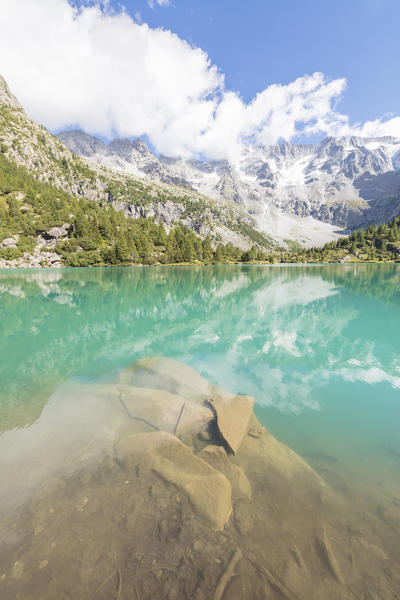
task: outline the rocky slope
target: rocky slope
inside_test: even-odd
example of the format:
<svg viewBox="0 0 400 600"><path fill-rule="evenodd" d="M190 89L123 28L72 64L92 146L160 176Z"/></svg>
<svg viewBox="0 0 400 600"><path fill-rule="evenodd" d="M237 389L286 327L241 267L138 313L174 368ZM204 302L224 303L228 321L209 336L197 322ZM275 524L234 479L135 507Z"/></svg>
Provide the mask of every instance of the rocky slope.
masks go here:
<svg viewBox="0 0 400 600"><path fill-rule="evenodd" d="M142 140L115 140L107 146L99 140L80 131L70 131L59 134L60 139L73 151L89 158L94 162L119 170L143 175L153 180L179 183L203 193L214 199L229 199L255 217L260 230L301 241L301 232L316 239L327 232L325 224L331 224L342 230L389 221L400 212L400 139L390 137L374 138L327 138L316 144L302 145L287 143L266 147L249 146L244 149L241 159L235 166L225 161L205 162L162 156L158 159L149 150ZM303 237L303 246L307 244Z"/></svg>
<svg viewBox="0 0 400 600"><path fill-rule="evenodd" d="M245 250L255 244L272 249L282 241L259 232L254 218L241 208L228 200L222 202L213 200L190 188L182 186L183 180L177 176L162 177L162 166L157 182L144 177L146 168L153 171L155 166L147 165L144 145L138 142L134 145L139 153L144 154L141 174L125 173L94 164L72 153L59 139L48 132L44 127L29 119L17 99L13 96L4 79L0 77L0 150L7 159L26 168L31 175L41 182L47 183L74 196L96 201L104 205L111 205L131 217L151 217L169 229L177 222L186 226L204 238L208 236L215 242L230 243ZM94 151L101 151L102 143L99 139L79 147L79 152L84 156ZM123 156L127 151L123 143L115 143L114 148ZM153 156L153 162L159 161Z"/></svg>

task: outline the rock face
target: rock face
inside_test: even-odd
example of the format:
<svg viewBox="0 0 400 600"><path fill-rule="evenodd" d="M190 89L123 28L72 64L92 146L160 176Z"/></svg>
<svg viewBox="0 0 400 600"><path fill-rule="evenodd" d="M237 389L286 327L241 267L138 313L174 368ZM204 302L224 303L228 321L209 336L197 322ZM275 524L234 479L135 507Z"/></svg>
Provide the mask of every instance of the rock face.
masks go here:
<svg viewBox="0 0 400 600"><path fill-rule="evenodd" d="M11 92L7 83L4 78L0 74L0 102L19 110L23 110L23 109L17 98Z"/></svg>
<svg viewBox="0 0 400 600"><path fill-rule="evenodd" d="M285 230L293 235L303 233L319 227L323 229L322 223L329 223L343 229L389 221L400 212L400 139L390 137L364 138L354 137L328 138L311 145L284 143L265 147L249 146L244 149L240 160L234 165L224 161L203 162L162 156L158 158L151 154L143 142L139 140L132 142L117 140L100 151L86 152L85 156L98 163L122 170L131 171L157 181L173 182L190 187L212 198L229 200L258 217L260 229L279 236ZM61 138L65 144L79 154L79 139L87 135L80 132L65 132ZM140 143L140 153L133 147ZM296 216L298 220L288 219L289 215ZM91 144L95 149L96 143L94 137Z"/></svg>

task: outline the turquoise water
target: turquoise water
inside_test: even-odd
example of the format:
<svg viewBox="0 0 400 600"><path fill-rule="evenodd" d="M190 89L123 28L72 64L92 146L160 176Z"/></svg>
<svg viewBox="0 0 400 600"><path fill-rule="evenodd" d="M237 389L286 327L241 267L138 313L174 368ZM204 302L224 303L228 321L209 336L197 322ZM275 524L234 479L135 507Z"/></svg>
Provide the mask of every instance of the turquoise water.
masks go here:
<svg viewBox="0 0 400 600"><path fill-rule="evenodd" d="M0 270L0 423L2 432L27 426L38 418L50 395L62 382L72 378L95 379L102 378L144 356L168 356L192 366L204 376L231 391L255 396L257 415L273 434L296 450L316 467L334 475L339 472L368 479L385 486L400 485L400 285L398 265L326 265L322 266L242 266L67 269L61 270Z"/></svg>

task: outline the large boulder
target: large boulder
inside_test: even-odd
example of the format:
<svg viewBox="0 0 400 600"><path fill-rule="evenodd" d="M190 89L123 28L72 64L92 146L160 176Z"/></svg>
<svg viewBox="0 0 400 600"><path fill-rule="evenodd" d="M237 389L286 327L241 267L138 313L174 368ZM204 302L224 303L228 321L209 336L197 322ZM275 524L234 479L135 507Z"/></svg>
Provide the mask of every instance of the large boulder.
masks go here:
<svg viewBox="0 0 400 600"><path fill-rule="evenodd" d="M58 227L54 227L47 231L42 234L45 240L46 239L54 239L59 240L60 238L64 238L68 236L68 231L70 227L69 223Z"/></svg>
<svg viewBox="0 0 400 600"><path fill-rule="evenodd" d="M216 530L222 530L227 522L232 511L231 498L231 485L225 476L194 454L191 449L184 444L176 437L164 431L159 431L154 433L136 434L127 436L119 441L116 447L118 459L134 467L155 472L166 481L172 484L188 497L196 512L202 517Z"/></svg>
<svg viewBox="0 0 400 600"><path fill-rule="evenodd" d="M5 238L1 243L2 246L5 247L12 248L16 248L17 246L17 240L13 237L8 237L10 238Z"/></svg>
<svg viewBox="0 0 400 600"><path fill-rule="evenodd" d="M142 422L156 430L163 430L180 436L191 433L197 432L206 427L209 422L214 418L213 412L205 406L185 400L182 396L160 389L140 388L124 385L117 386L119 393L119 400L131 419Z"/></svg>
<svg viewBox="0 0 400 600"><path fill-rule="evenodd" d="M216 395L210 398L207 403L212 409L216 416L218 428L223 439L229 448L234 453L237 451L248 431L249 421L253 411L254 400L250 397L246 396L235 396L226 394L224 395Z"/></svg>
<svg viewBox="0 0 400 600"><path fill-rule="evenodd" d="M182 397L191 404L186 404L182 415L179 434L182 434L182 429L185 424L198 422L198 429L207 422L207 413L203 411L199 412L197 420L193 403L208 407L215 417L220 434L229 451L235 453L247 434L249 420L253 410L254 400L247 396L241 396L228 393L224 389L209 382L190 367L170 358L156 357L151 357L138 360L128 368L120 372L117 378L118 383L125 385L143 388L158 388Z"/></svg>
<svg viewBox="0 0 400 600"><path fill-rule="evenodd" d="M251 485L243 470L237 465L232 463L223 447L210 444L201 450L197 456L201 458L213 467L223 473L230 482L232 490L232 499L246 499L250 500L252 494Z"/></svg>
<svg viewBox="0 0 400 600"><path fill-rule="evenodd" d="M190 367L186 365L169 358L161 357L151 357L138 360L129 367L121 371L118 376L118 382L131 385L138 387L147 387L163 389L191 400L201 400L210 395L215 387Z"/></svg>

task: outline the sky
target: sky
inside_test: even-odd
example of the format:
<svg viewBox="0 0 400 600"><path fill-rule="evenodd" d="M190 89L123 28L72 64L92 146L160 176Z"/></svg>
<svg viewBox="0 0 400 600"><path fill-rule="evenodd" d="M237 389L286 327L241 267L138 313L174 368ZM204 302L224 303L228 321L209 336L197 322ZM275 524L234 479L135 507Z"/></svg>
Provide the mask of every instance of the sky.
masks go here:
<svg viewBox="0 0 400 600"><path fill-rule="evenodd" d="M400 35L400 0L200 0L130 0L97 2L90 0L0 0L0 71L31 116L54 132L75 126L108 140L117 137L144 137L157 152L175 156L238 159L247 143L271 144L283 141L304 142L319 140L328 135L400 136Z"/></svg>

